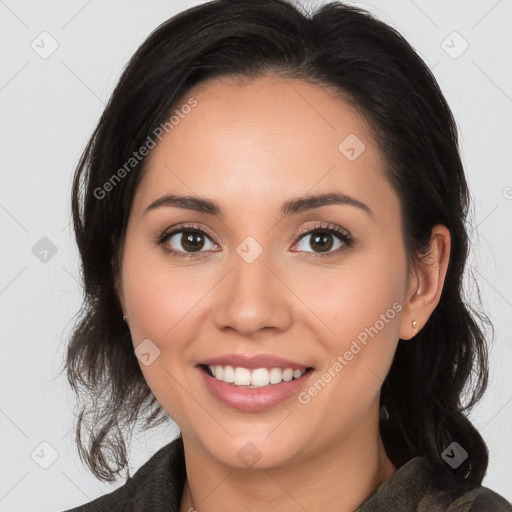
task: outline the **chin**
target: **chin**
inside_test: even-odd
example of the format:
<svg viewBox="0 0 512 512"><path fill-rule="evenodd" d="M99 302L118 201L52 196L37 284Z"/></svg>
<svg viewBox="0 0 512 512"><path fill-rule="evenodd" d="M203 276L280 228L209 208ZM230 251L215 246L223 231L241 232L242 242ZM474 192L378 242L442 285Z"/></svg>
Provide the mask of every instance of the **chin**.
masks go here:
<svg viewBox="0 0 512 512"><path fill-rule="evenodd" d="M210 432L200 436L201 443L206 451L215 459L227 466L238 468L270 469L282 466L293 461L301 450L304 436L284 430L280 433L272 432L276 425L263 429L260 424L257 429L246 428L245 432L237 434L230 432L232 436L224 432L220 436L212 436Z"/></svg>

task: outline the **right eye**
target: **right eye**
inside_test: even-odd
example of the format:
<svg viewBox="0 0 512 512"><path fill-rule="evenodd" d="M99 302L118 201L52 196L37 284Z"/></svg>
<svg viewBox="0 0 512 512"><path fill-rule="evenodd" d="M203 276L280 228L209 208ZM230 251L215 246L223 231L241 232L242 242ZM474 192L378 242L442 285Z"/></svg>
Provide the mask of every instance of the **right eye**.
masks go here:
<svg viewBox="0 0 512 512"><path fill-rule="evenodd" d="M196 253L219 250L218 245L214 243L206 232L198 228L193 227L181 226L179 228L164 232L159 239L159 244L164 245L171 254L182 257L194 257Z"/></svg>

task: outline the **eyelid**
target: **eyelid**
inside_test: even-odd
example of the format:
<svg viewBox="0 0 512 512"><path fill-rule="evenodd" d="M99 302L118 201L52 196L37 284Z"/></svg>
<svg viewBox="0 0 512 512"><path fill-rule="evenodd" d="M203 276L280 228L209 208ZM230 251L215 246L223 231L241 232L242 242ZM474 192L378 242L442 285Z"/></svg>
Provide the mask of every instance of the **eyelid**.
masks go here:
<svg viewBox="0 0 512 512"><path fill-rule="evenodd" d="M195 231L204 232L217 246L218 244L215 240L216 238L214 234L206 227L193 224L189 223L183 224L178 224L171 226L164 230L161 234L157 234L156 241L161 243L173 235L177 233L182 231L186 231L187 229Z"/></svg>
<svg viewBox="0 0 512 512"><path fill-rule="evenodd" d="M309 234L313 232L322 230L332 231L336 233L340 236L343 236L352 241L352 237L349 232L345 229L333 224L328 223L320 224L318 222L314 225L299 231L294 237L299 238L304 235Z"/></svg>

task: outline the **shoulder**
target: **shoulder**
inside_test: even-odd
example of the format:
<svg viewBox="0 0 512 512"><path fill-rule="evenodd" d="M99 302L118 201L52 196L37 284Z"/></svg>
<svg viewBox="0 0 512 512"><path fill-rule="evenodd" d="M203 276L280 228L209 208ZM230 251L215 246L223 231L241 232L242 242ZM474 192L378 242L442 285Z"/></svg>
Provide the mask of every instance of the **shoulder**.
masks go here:
<svg viewBox="0 0 512 512"><path fill-rule="evenodd" d="M437 465L425 457L415 457L402 466L375 491L357 510L357 512L379 512L383 510L394 510L404 512L429 512L433 511L454 512L512 512L512 506L500 495L485 487L473 485L467 482L456 479L450 471Z"/></svg>
<svg viewBox="0 0 512 512"><path fill-rule="evenodd" d="M90 502L63 512L103 512L107 510L111 512L147 512L160 511L164 503L169 511L178 510L183 486L186 477L182 438L180 437L159 449L133 476L128 478L124 484L113 491Z"/></svg>
<svg viewBox="0 0 512 512"><path fill-rule="evenodd" d="M419 481L423 481L425 492L420 497L420 502L424 503L424 507L417 510L442 510L446 512L512 512L512 506L500 495L486 487L455 479L451 470L437 464L425 457L419 457L408 462L412 469L416 469L416 475L420 474Z"/></svg>
<svg viewBox="0 0 512 512"><path fill-rule="evenodd" d="M481 486L468 491L451 503L446 512L512 512L512 505L501 496L488 488Z"/></svg>

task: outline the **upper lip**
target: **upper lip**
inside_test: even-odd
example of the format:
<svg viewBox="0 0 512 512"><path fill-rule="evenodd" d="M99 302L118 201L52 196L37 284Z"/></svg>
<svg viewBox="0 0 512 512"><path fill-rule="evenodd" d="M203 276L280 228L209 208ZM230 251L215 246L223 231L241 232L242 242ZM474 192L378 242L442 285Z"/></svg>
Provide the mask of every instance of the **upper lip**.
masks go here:
<svg viewBox="0 0 512 512"><path fill-rule="evenodd" d="M229 354L221 356L213 357L202 361L198 364L210 366L218 365L223 366L241 367L249 369L268 368L289 368L293 369L306 370L309 366L271 354L248 355L240 354Z"/></svg>

